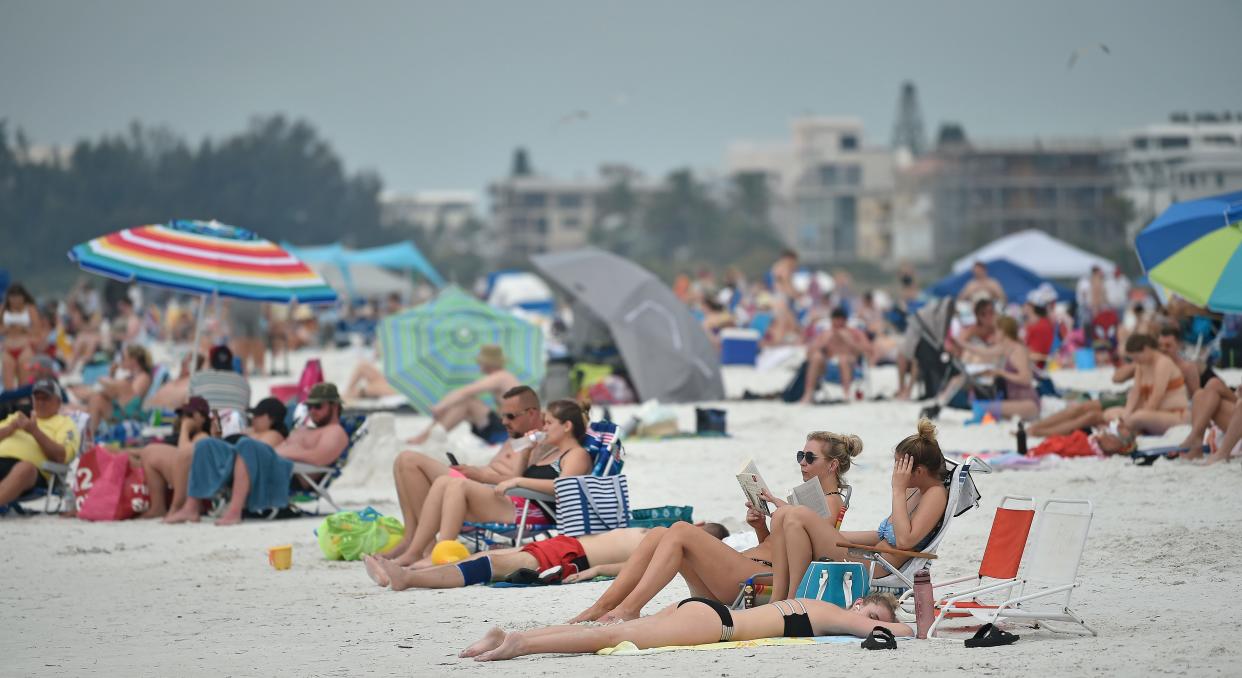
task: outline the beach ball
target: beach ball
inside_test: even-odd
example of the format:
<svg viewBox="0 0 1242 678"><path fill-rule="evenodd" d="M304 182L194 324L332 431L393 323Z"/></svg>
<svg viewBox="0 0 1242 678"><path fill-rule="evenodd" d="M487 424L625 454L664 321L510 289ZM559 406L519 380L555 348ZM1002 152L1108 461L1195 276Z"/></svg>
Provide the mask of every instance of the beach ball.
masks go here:
<svg viewBox="0 0 1242 678"><path fill-rule="evenodd" d="M436 565L444 565L453 563L468 558L470 554L464 545L455 540L445 540L437 543L433 548L431 556L432 562Z"/></svg>

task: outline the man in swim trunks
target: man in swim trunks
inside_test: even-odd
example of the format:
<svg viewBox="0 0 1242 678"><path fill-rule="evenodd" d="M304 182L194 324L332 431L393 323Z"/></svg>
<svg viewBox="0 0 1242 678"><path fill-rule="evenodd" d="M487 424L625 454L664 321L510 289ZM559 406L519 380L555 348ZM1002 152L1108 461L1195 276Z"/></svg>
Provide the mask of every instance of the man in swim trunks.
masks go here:
<svg viewBox="0 0 1242 678"><path fill-rule="evenodd" d="M393 561L367 556L365 562L368 575L378 584L399 591L409 588L453 588L502 580L521 569L544 575L541 580L570 583L589 580L598 576L615 576L649 531L645 528L623 528L577 538L565 535L529 543L519 548L492 550L479 553L459 563L420 569L403 568ZM722 540L729 532L716 522L702 525L704 530Z"/></svg>
<svg viewBox="0 0 1242 678"><path fill-rule="evenodd" d="M500 403L504 393L520 385L518 378L505 368L505 356L500 346L488 344L481 347L476 359L483 376L469 384L454 390L443 397L432 409L433 422L424 432L408 440L409 444L420 445L426 442L437 425L445 431L451 430L463 421L469 422L473 433L492 445L503 442L508 438L504 424L499 415L480 398L489 393L496 404Z"/></svg>

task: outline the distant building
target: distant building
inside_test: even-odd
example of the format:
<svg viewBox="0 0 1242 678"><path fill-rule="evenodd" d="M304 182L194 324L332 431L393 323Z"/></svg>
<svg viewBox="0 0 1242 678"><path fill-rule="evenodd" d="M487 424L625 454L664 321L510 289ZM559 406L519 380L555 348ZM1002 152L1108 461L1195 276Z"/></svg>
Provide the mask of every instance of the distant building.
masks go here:
<svg viewBox="0 0 1242 678"><path fill-rule="evenodd" d="M546 252L578 248L588 244L589 234L598 216L597 205L600 196L616 183L625 181L637 192L646 191L647 187L640 173L625 165L602 165L598 177L584 179L557 179L536 174L512 175L489 186L492 228L497 239L497 249L509 256L525 256Z"/></svg>
<svg viewBox="0 0 1242 678"><path fill-rule="evenodd" d="M1221 114L1199 113L1192 117L1188 114L1172 114L1169 122L1150 125L1125 132L1125 148L1117 164L1125 180L1125 195L1131 199L1135 209L1135 219L1130 230L1137 230L1150 221L1172 203L1242 189L1242 112Z"/></svg>
<svg viewBox="0 0 1242 678"><path fill-rule="evenodd" d="M388 228L410 227L430 232L442 224L448 234L454 232L478 215L478 197L473 191L423 191L412 193L386 193L380 197L381 224Z"/></svg>
<svg viewBox="0 0 1242 678"><path fill-rule="evenodd" d="M760 173L766 177L772 193L771 219L781 239L806 261L813 264L887 258L891 255L891 223L894 176L893 152L888 149L864 147L862 121L848 117L804 117L791 121L792 137L789 143L735 143L728 149L727 168L730 174Z"/></svg>
<svg viewBox="0 0 1242 678"><path fill-rule="evenodd" d="M1037 229L1100 251L1113 250L1125 234L1122 212L1115 203L1121 189L1121 178L1113 167L1122 144L1103 140L1062 140L1058 141L961 143L940 144L933 153L934 165L924 184L932 199L931 220L933 225L932 256L936 261L959 255L992 239L1026 229Z"/></svg>

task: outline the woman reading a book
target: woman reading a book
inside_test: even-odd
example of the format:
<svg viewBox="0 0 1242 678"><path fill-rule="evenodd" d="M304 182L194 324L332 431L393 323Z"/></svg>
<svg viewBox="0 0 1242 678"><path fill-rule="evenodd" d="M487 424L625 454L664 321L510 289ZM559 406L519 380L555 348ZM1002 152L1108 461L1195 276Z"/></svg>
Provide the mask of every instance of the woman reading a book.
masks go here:
<svg viewBox="0 0 1242 678"><path fill-rule="evenodd" d="M772 571L774 561L765 516L761 509L747 502L747 521L755 530L760 542L756 547L740 553L690 523L677 523L671 527L652 529L625 563L618 576L596 602L570 621L624 621L638 618L644 606L680 572L689 586L693 596L731 603L737 595L739 583L756 574ZM797 458L804 481L817 478L831 516L839 515L843 505L840 488L853 458L862 451L862 442L857 436L818 431L810 434ZM765 493L765 497L779 507L787 505Z"/></svg>
<svg viewBox="0 0 1242 678"><path fill-rule="evenodd" d="M576 626L558 626L507 633L497 626L459 655L479 661L493 661L540 653L592 653L628 641L640 649L669 646L752 640L773 637L808 637L824 635L850 635L865 637L879 626L893 636L913 636L911 627L895 620L896 600L889 594L872 594L858 600L848 610L820 600L781 601L736 612L713 599L689 598L654 615L620 624L587 628Z"/></svg>
<svg viewBox="0 0 1242 678"><path fill-rule="evenodd" d="M793 598L800 580L812 560L826 558L834 561L859 560L848 556L847 549L837 543L847 542L869 546L885 545L895 549L917 552L926 547L939 528L948 500L946 463L937 441L935 426L927 419L921 419L915 434L908 436L896 446L892 483L892 512L875 531L855 532L840 532L831 520L826 520L804 506L786 506L778 508L772 519L772 536L766 542L772 553L773 569L773 600ZM909 558L893 554L888 561L898 567Z"/></svg>

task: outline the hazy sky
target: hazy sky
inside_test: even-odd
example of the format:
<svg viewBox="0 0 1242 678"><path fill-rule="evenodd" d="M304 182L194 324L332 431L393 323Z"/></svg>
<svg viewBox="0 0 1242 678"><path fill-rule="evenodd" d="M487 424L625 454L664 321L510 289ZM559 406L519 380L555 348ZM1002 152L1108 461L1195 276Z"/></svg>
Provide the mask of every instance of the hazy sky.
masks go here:
<svg viewBox="0 0 1242 678"><path fill-rule="evenodd" d="M1174 109L1242 109L1242 73L1237 31L1242 25L1242 1L928 1L855 2L503 1L385 2L0 0L0 114L41 144L66 144L84 136L120 131L131 120L167 125L193 139L241 130L253 114L283 112L311 120L342 155L350 169L377 169L390 189L480 189L507 170L514 146L527 146L537 170L562 177L591 173L601 161L625 161L657 175L677 166L718 166L731 140L786 138L789 118L806 112L859 116L865 121L868 143L888 143L902 79L916 80L929 136L941 120L961 121L971 137L1102 136L1165 118ZM1093 49L1067 71L1069 53L1103 41L1112 56ZM557 126L557 120L581 109L590 116Z"/></svg>

